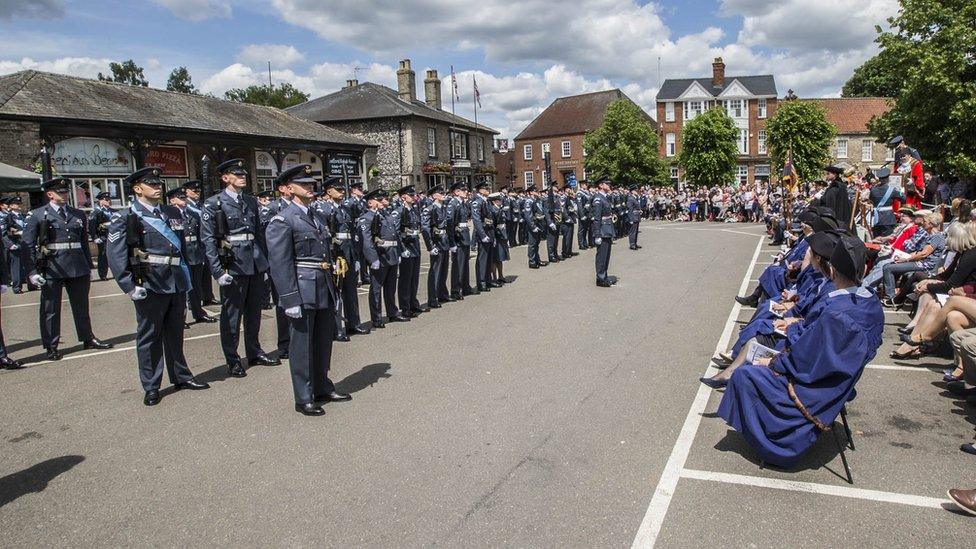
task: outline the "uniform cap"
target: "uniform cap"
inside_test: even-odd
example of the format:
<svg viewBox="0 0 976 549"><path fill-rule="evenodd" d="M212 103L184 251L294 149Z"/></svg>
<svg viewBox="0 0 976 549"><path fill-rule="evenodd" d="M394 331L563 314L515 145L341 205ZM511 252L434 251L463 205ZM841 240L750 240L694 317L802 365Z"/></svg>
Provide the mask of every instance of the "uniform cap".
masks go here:
<svg viewBox="0 0 976 549"><path fill-rule="evenodd" d="M328 177L323 183L323 189L327 189L331 188L342 189L344 186L341 177Z"/></svg>
<svg viewBox="0 0 976 549"><path fill-rule="evenodd" d="M123 184L130 187L136 184L143 183L153 185L163 185L164 181L160 178L161 170L157 167L146 167L132 173L123 180Z"/></svg>
<svg viewBox="0 0 976 549"><path fill-rule="evenodd" d="M185 191L182 187L178 187L170 190L165 194L168 199L176 198L185 199L186 197Z"/></svg>
<svg viewBox="0 0 976 549"><path fill-rule="evenodd" d="M451 191L453 191L461 189L467 189L467 185L463 182L459 181L454 183L453 183L450 188Z"/></svg>
<svg viewBox="0 0 976 549"><path fill-rule="evenodd" d="M45 181L42 185L42 189L45 191L54 190L64 192L66 192L70 189L71 179L66 177L58 177Z"/></svg>
<svg viewBox="0 0 976 549"><path fill-rule="evenodd" d="M317 182L312 176L312 168L310 164L300 164L283 171L276 179L276 184L280 186L291 183L305 184L316 184Z"/></svg>
<svg viewBox="0 0 976 549"><path fill-rule="evenodd" d="M363 196L367 200L379 200L387 197L386 192L382 189L375 189L368 192Z"/></svg>
<svg viewBox="0 0 976 549"><path fill-rule="evenodd" d="M227 174L227 173L247 176L247 171L245 165L245 160L238 158L225 161L216 166L215 170L218 175Z"/></svg>
<svg viewBox="0 0 976 549"><path fill-rule="evenodd" d="M108 192L103 192L105 191L98 193L95 197L96 200L110 199L111 197L110 193Z"/></svg>
<svg viewBox="0 0 976 549"><path fill-rule="evenodd" d="M895 147L903 142L904 140L903 136L899 135L897 135L889 140L888 145L890 147Z"/></svg>
<svg viewBox="0 0 976 549"><path fill-rule="evenodd" d="M441 185L435 185L435 186L428 189L427 192L428 196L438 193L439 193L443 194L445 190L443 186Z"/></svg>
<svg viewBox="0 0 976 549"><path fill-rule="evenodd" d="M187 180L182 186L183 189L189 189L197 191L201 189L202 185L199 180Z"/></svg>
<svg viewBox="0 0 976 549"><path fill-rule="evenodd" d="M837 175L841 175L844 173L844 169L840 167L830 165L832 166L826 166L823 170L829 173L833 173Z"/></svg>

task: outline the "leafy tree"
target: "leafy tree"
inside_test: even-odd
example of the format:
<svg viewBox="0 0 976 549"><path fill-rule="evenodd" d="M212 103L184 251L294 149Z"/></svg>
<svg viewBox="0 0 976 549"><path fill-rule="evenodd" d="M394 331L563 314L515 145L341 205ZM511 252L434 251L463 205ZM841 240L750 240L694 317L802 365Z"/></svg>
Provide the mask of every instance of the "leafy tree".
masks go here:
<svg viewBox="0 0 976 549"><path fill-rule="evenodd" d="M808 181L817 178L831 159L830 151L837 128L827 120L827 112L825 108L815 103L798 100L780 102L775 113L767 121L765 126L768 151L773 160L774 168L778 174L786 162L791 149L793 154L793 164L801 180Z"/></svg>
<svg viewBox="0 0 976 549"><path fill-rule="evenodd" d="M897 97L901 91L902 81L899 61L887 50L882 50L882 52L866 61L854 71L853 75L845 84L842 89L842 97Z"/></svg>
<svg viewBox="0 0 976 549"><path fill-rule="evenodd" d="M103 75L100 71L98 74L98 80L127 84L134 86L139 86L146 87L150 84L144 75L142 67L136 65L134 61L130 59L121 63L111 62L109 66L112 74L109 76Z"/></svg>
<svg viewBox="0 0 976 549"><path fill-rule="evenodd" d="M738 131L733 121L721 107L715 107L708 110L687 123L682 132L681 150L677 161L684 170L685 179L695 185L724 185L734 180L739 154L737 143Z"/></svg>
<svg viewBox="0 0 976 549"><path fill-rule="evenodd" d="M926 164L960 176L976 176L976 58L976 4L971 0L900 0L901 7L896 16L890 19L890 30L880 33L877 40L887 55L899 60L897 68L902 87L891 109L885 114L872 120L868 126L873 135L885 140L896 134L904 135L907 142L918 150Z"/></svg>
<svg viewBox="0 0 976 549"><path fill-rule="evenodd" d="M169 91L174 91L183 93L198 94L199 92L192 82L192 79L186 67L181 66L174 69L170 74L167 83L166 89Z"/></svg>
<svg viewBox="0 0 976 549"><path fill-rule="evenodd" d="M637 105L625 98L613 102L607 108L602 126L584 136L584 146L587 153L585 168L591 178L606 176L617 182L658 185L666 184L667 178L666 169L658 154L658 140L656 131L647 117Z"/></svg>
<svg viewBox="0 0 976 549"><path fill-rule="evenodd" d="M225 92L225 98L230 100L254 104L276 107L282 109L308 101L309 95L288 83L284 83L278 86L266 85L252 85L246 88L231 89Z"/></svg>

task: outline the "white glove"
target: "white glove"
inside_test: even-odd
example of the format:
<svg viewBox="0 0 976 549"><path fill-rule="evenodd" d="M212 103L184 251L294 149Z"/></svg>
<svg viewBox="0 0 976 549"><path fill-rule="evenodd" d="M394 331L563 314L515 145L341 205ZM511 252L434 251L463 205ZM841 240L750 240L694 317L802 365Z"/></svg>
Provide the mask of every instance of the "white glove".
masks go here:
<svg viewBox="0 0 976 549"><path fill-rule="evenodd" d="M541 231L540 230L538 227L533 227L532 231L533 233L537 233Z"/></svg>
<svg viewBox="0 0 976 549"><path fill-rule="evenodd" d="M374 261L373 261L370 266L372 270L378 270L380 267L380 261L378 260Z"/></svg>
<svg viewBox="0 0 976 549"><path fill-rule="evenodd" d="M0 285L0 294L2 294L6 293L8 289L9 289L7 285Z"/></svg>
<svg viewBox="0 0 976 549"><path fill-rule="evenodd" d="M96 238L94 242L97 244L103 244L104 242L105 241L101 238Z"/></svg>
<svg viewBox="0 0 976 549"><path fill-rule="evenodd" d="M449 249L449 251L452 253L456 253L458 248L456 247L458 246L454 246Z"/></svg>
<svg viewBox="0 0 976 549"><path fill-rule="evenodd" d="M361 269L361 265L359 261L355 261L354 266L355 264L355 269L356 271L360 271Z"/></svg>
<svg viewBox="0 0 976 549"><path fill-rule="evenodd" d="M595 244L597 245L601 245L602 243L602 238L596 238L595 240Z"/></svg>
<svg viewBox="0 0 976 549"><path fill-rule="evenodd" d="M29 277L30 282L37 286L41 286L46 283L46 279L39 274L34 274Z"/></svg>
<svg viewBox="0 0 976 549"><path fill-rule="evenodd" d="M291 307L284 310L284 314L289 317L297 319L302 317L302 309L299 305L294 307Z"/></svg>
<svg viewBox="0 0 976 549"><path fill-rule="evenodd" d="M555 230L557 229L555 228L557 228L555 224L551 224L549 225L550 229Z"/></svg>
<svg viewBox="0 0 976 549"><path fill-rule="evenodd" d="M20 248L21 247L17 244L12 244L10 248L12 250L19 250Z"/></svg>
<svg viewBox="0 0 976 549"><path fill-rule="evenodd" d="M482 242L487 243L491 242L490 241L490 237L487 236L482 239Z"/></svg>
<svg viewBox="0 0 976 549"><path fill-rule="evenodd" d="M220 286L227 286L233 283L234 279L230 274L224 273L216 280Z"/></svg>
<svg viewBox="0 0 976 549"><path fill-rule="evenodd" d="M404 250L401 254L401 258L410 258L411 256L409 250Z"/></svg>
<svg viewBox="0 0 976 549"><path fill-rule="evenodd" d="M142 300L146 298L148 294L147 290L143 287L137 285L129 294L130 298L134 301Z"/></svg>
<svg viewBox="0 0 976 549"><path fill-rule="evenodd" d="M439 254L439 250L437 247L433 247L429 252L429 253L431 256L435 256Z"/></svg>

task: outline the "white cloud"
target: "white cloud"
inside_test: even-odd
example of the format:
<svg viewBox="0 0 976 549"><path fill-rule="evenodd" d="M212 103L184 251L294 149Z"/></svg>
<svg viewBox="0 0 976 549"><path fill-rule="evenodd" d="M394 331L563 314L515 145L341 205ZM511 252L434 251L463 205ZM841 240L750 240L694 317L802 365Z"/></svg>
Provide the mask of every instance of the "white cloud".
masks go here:
<svg viewBox="0 0 976 549"><path fill-rule="evenodd" d="M229 18L232 12L229 0L152 0L157 4L168 9L175 15L180 18L193 22L197 22L213 18Z"/></svg>
<svg viewBox="0 0 976 549"><path fill-rule="evenodd" d="M305 60L305 56L293 46L289 45L273 44L252 44L246 46L241 49L237 56L237 60L245 64L253 66L258 65L264 66L269 60L273 66L288 67Z"/></svg>
<svg viewBox="0 0 976 549"><path fill-rule="evenodd" d="M844 51L863 48L874 40L874 24L883 25L887 17L894 15L898 9L898 0L821 0L815 3L804 0L786 0L775 4L767 3L759 9L759 0L723 0L722 12L731 15L744 15L743 26L738 38L740 43L749 46L761 46L785 49L791 51L815 50Z"/></svg>
<svg viewBox="0 0 976 549"><path fill-rule="evenodd" d="M113 60L104 58L100 59L87 57L68 57L50 60L38 61L28 57L17 60L0 60L0 74L7 74L29 69L91 78L95 78L99 72L108 73L109 64Z"/></svg>
<svg viewBox="0 0 976 549"><path fill-rule="evenodd" d="M0 0L0 20L10 20L15 17L29 18L50 19L63 17L65 13L65 5L64 0Z"/></svg>

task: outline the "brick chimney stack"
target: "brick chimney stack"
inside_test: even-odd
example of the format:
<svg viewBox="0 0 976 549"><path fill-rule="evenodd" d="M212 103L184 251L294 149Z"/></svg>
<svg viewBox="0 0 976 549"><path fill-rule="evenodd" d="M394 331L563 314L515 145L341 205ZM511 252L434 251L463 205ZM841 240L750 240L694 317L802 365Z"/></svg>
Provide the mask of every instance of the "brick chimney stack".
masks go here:
<svg viewBox="0 0 976 549"><path fill-rule="evenodd" d="M410 59L404 59L400 61L400 67L397 71L398 91L398 97L402 100L410 102L416 100L416 76L411 67L411 63Z"/></svg>
<svg viewBox="0 0 976 549"><path fill-rule="evenodd" d="M713 71L712 83L714 87L719 88L724 87L725 81L725 70L726 66L721 57L716 57L712 63Z"/></svg>
<svg viewBox="0 0 976 549"><path fill-rule="evenodd" d="M427 70L424 82L425 92L425 101L427 105L435 109L440 110L442 109L441 91L441 80L439 79L437 70Z"/></svg>
<svg viewBox="0 0 976 549"><path fill-rule="evenodd" d="M346 88L352 88L356 87L360 84L359 83L358 79L348 79L346 83Z"/></svg>

